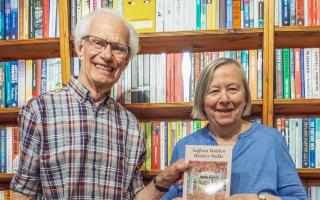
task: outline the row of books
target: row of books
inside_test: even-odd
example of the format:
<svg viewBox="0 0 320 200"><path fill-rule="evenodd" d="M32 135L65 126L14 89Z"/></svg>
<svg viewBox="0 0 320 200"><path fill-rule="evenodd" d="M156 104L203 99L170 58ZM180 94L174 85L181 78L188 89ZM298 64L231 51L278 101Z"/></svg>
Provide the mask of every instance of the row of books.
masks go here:
<svg viewBox="0 0 320 200"><path fill-rule="evenodd" d="M118 0L108 5L121 14L140 32L154 32L173 31L196 30L209 30L223 28L254 28L263 27L263 0L167 0L145 1ZM99 7L107 6L105 5L102 0L100 2L93 0L86 1L74 0L71 7L71 27L73 27L80 18L87 13Z"/></svg>
<svg viewBox="0 0 320 200"><path fill-rule="evenodd" d="M145 139L147 151L145 165L144 169L149 171L152 170L162 170L169 165L171 158L172 152L175 145L179 140L193 132L197 131L206 125L208 123L205 121L195 121L190 120L186 121L161 121L145 122L141 123L141 127L145 133Z"/></svg>
<svg viewBox="0 0 320 200"><path fill-rule="evenodd" d="M13 200L12 194L13 196L13 191L9 190L2 190L4 191L0 191L0 200Z"/></svg>
<svg viewBox="0 0 320 200"><path fill-rule="evenodd" d="M0 108L11 108L20 107L25 104L25 102L32 98L49 91L62 87L61 64L60 58L54 58L56 59L32 60L23 60L7 62L0 62Z"/></svg>
<svg viewBox="0 0 320 200"><path fill-rule="evenodd" d="M55 37L59 37L59 22L58 5L58 1L54 0L2 0L0 3L0 39L19 39L40 38Z"/></svg>
<svg viewBox="0 0 320 200"><path fill-rule="evenodd" d="M274 12L275 14L275 25L278 26L319 26L320 24L320 0L275 0Z"/></svg>
<svg viewBox="0 0 320 200"><path fill-rule="evenodd" d="M263 60L262 49L257 50L228 51L218 52L208 52L194 53L186 52L182 53L158 54L142 54L135 57L129 64L127 68L117 83L112 89L111 96L123 104L138 103L154 103L177 102L188 102L192 101L200 71L210 62L222 57L227 57L235 59L241 63L246 74L253 100L262 99L262 68ZM74 59L73 70L74 75L78 75L80 66L78 59Z"/></svg>
<svg viewBox="0 0 320 200"><path fill-rule="evenodd" d="M320 186L305 186L306 192L307 190L308 199L311 200L319 200L320 198Z"/></svg>
<svg viewBox="0 0 320 200"><path fill-rule="evenodd" d="M0 127L0 173L15 173L16 170L19 164L19 156L20 152L19 143L19 128L17 127Z"/></svg>
<svg viewBox="0 0 320 200"><path fill-rule="evenodd" d="M285 48L283 49L276 49L275 52L275 98L292 99L309 99L320 98L320 48Z"/></svg>
<svg viewBox="0 0 320 200"><path fill-rule="evenodd" d="M187 120L185 121L160 121L142 122L141 127L145 133L145 139L147 151L146 158L143 169L146 170L161 170L168 166L170 163L172 152L176 143L181 139L198 130L206 126L208 122L207 121L191 120ZM261 123L261 119L258 118L253 120L257 122L257 123Z"/></svg>
<svg viewBox="0 0 320 200"><path fill-rule="evenodd" d="M284 137L288 145L289 152L292 158L295 163L297 168L320 168L320 118L277 118L275 126L278 130Z"/></svg>

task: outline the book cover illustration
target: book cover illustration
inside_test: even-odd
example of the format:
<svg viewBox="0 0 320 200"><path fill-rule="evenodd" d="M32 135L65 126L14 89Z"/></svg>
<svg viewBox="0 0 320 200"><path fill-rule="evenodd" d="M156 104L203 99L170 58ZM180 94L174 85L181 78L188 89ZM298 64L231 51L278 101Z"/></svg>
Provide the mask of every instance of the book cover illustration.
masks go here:
<svg viewBox="0 0 320 200"><path fill-rule="evenodd" d="M218 200L230 196L231 164L232 166L232 146L216 146L194 145L187 145L186 147L185 160L189 162L191 165L190 169L184 173L183 186L183 198L187 200Z"/></svg>

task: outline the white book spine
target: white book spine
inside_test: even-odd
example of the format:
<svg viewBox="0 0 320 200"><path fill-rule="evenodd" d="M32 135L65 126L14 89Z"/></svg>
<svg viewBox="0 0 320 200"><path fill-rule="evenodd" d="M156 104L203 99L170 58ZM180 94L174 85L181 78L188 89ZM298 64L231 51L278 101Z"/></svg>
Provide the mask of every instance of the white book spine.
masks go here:
<svg viewBox="0 0 320 200"><path fill-rule="evenodd" d="M185 102L189 102L190 100L190 91L191 67L191 61L190 54L189 52L185 52L183 53L182 64L182 69L183 87L183 101Z"/></svg>
<svg viewBox="0 0 320 200"><path fill-rule="evenodd" d="M319 48L313 48L312 51L311 60L312 58L312 65L311 69L312 75L312 89L313 87L312 94L312 98L319 99L320 97L320 73L319 56Z"/></svg>
<svg viewBox="0 0 320 200"><path fill-rule="evenodd" d="M165 1L163 0L156 0L156 32L163 32L164 30L164 5Z"/></svg>
<svg viewBox="0 0 320 200"><path fill-rule="evenodd" d="M165 165L165 152L167 149L165 146L165 123L166 122L162 121L160 123L160 170L164 170L166 166Z"/></svg>
<svg viewBox="0 0 320 200"><path fill-rule="evenodd" d="M259 28L259 2L258 0L254 0L254 28Z"/></svg>
<svg viewBox="0 0 320 200"><path fill-rule="evenodd" d="M171 31L175 30L173 29L174 25L173 26L174 20L174 13L173 15L174 10L173 1L171 0L163 0L165 1L165 5L164 10L165 11L164 18L164 31Z"/></svg>
<svg viewBox="0 0 320 200"><path fill-rule="evenodd" d="M23 60L19 60L18 63L18 107L22 107L25 103L26 101L25 91L26 77L25 78L26 74L25 61Z"/></svg>
<svg viewBox="0 0 320 200"><path fill-rule="evenodd" d="M156 103L156 56L155 54L151 54L150 57L150 103Z"/></svg>
<svg viewBox="0 0 320 200"><path fill-rule="evenodd" d="M312 82L311 84L312 79L312 75L311 68L312 70L311 61L311 55L312 49L310 48L305 48L304 55L304 70L305 86L304 84L305 90L305 98L308 99L312 98Z"/></svg>
<svg viewBox="0 0 320 200"><path fill-rule="evenodd" d="M11 173L13 172L12 167L12 127L6 127L6 135L7 151L7 156L6 154L7 162L7 169L6 173Z"/></svg>
<svg viewBox="0 0 320 200"><path fill-rule="evenodd" d="M309 26L310 25L309 22L309 18L308 20L309 14L307 13L309 13L308 9L308 5L309 3L307 2L312 0L304 0L304 26Z"/></svg>

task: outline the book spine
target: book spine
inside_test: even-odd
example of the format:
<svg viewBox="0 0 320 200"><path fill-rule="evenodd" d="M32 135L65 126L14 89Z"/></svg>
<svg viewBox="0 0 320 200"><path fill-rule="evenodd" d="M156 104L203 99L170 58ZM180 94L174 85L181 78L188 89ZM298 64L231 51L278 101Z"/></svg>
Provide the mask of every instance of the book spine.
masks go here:
<svg viewBox="0 0 320 200"><path fill-rule="evenodd" d="M304 168L308 168L309 166L309 122L307 118L303 118L302 121L302 145L302 167Z"/></svg>
<svg viewBox="0 0 320 200"><path fill-rule="evenodd" d="M297 19L296 12L296 0L290 0L290 26L295 26L296 24L296 17Z"/></svg>
<svg viewBox="0 0 320 200"><path fill-rule="evenodd" d="M295 74L295 89L296 99L301 99L301 69L301 64L300 60L301 60L300 54L301 56L300 48L295 48L294 50L294 54L295 68L294 66Z"/></svg>
<svg viewBox="0 0 320 200"><path fill-rule="evenodd" d="M296 7L296 24L299 26L304 26L304 0L297 0Z"/></svg>
<svg viewBox="0 0 320 200"><path fill-rule="evenodd" d="M316 139L315 144L316 150L315 154L315 158L320 158L320 118L316 118L315 133L316 131L315 135ZM318 159L314 160L316 161L316 168L320 168L320 160Z"/></svg>
<svg viewBox="0 0 320 200"><path fill-rule="evenodd" d="M151 152L151 169L154 170L160 170L160 122L158 121L156 121L152 123L152 138L151 145L152 143Z"/></svg>
<svg viewBox="0 0 320 200"><path fill-rule="evenodd" d="M14 39L18 39L18 0L11 0L11 12L10 10L11 14L11 37L9 38Z"/></svg>
<svg viewBox="0 0 320 200"><path fill-rule="evenodd" d="M296 98L295 89L296 85L295 87L295 66L294 53L294 49L292 48L290 48L290 85L291 99L295 99Z"/></svg>
<svg viewBox="0 0 320 200"><path fill-rule="evenodd" d="M5 38L5 3L4 1L0 1L0 40L4 40Z"/></svg>
<svg viewBox="0 0 320 200"><path fill-rule="evenodd" d="M275 73L275 84L276 88L275 93L275 97L281 99L283 98L283 75L282 58L282 49L276 49L275 52L275 64L276 68Z"/></svg>
<svg viewBox="0 0 320 200"><path fill-rule="evenodd" d="M315 163L316 158L315 157L315 147L316 149L315 142L316 138L315 132L315 128L316 122L315 118L309 118L309 165L310 163L309 167L311 168L315 168L316 164Z"/></svg>
<svg viewBox="0 0 320 200"><path fill-rule="evenodd" d="M10 0L5 0L4 3L5 1L5 5L4 14L5 12L4 19L5 24L4 22L5 27L4 29L5 39L7 40L11 39L11 21L12 23L11 16L11 4Z"/></svg>
<svg viewBox="0 0 320 200"><path fill-rule="evenodd" d="M285 99L289 99L291 98L290 87L290 49L286 48L285 47L282 51L283 69L283 98Z"/></svg>
<svg viewBox="0 0 320 200"><path fill-rule="evenodd" d="M11 100L12 102L11 97L12 99L11 94L11 63L9 62L5 62L5 90L6 98L5 96L6 102L6 107L11 107Z"/></svg>
<svg viewBox="0 0 320 200"><path fill-rule="evenodd" d="M0 108L5 108L6 103L5 96L6 98L5 83L5 64L4 62L0 62Z"/></svg>

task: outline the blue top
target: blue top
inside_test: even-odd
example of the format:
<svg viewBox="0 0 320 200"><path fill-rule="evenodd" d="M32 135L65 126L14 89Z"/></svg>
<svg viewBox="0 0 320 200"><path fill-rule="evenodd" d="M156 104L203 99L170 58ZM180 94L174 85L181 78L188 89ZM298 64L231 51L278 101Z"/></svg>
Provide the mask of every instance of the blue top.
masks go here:
<svg viewBox="0 0 320 200"><path fill-rule="evenodd" d="M232 164L231 187L231 195L242 193L252 193L256 194L261 193L269 194L281 197L282 200L292 200L299 199L308 200L307 195L303 187L293 162L288 152L286 143L282 135L274 129L254 122L251 127L246 131L240 134L236 143L233 149ZM210 131L207 127L206 127L180 140L176 145L173 152L171 162L172 163L179 159L184 159L185 155L185 145L217 145L217 143ZM176 185L171 187L169 191L163 196L162 200L168 200L177 197L182 196L182 185Z"/></svg>

